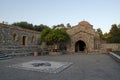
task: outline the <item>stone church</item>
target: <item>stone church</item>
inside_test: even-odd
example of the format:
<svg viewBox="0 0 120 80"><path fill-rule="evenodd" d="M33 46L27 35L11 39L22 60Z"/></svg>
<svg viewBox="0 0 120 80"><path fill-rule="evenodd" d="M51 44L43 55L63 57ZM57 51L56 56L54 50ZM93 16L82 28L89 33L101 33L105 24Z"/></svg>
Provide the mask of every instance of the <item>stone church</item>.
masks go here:
<svg viewBox="0 0 120 80"><path fill-rule="evenodd" d="M99 49L100 47L100 39L99 35L95 30L94 28L93 30L93 24L92 26L89 22L85 21L81 21L78 25L72 27L71 29L67 30L67 33L70 35L71 39L70 43L68 44L67 49L69 52L84 52L82 51L87 52L93 52Z"/></svg>
<svg viewBox="0 0 120 80"><path fill-rule="evenodd" d="M30 30L21 28L17 26L15 26L4 24L1 23L0 26L0 51L8 53L19 53L32 52L36 50L34 49L37 49L39 45L38 41L39 41L38 39L40 35L40 32ZM100 45L100 40L99 35L93 28L93 24L92 26L89 22L85 21L81 21L78 25L74 26L71 28L67 30L67 32L70 36L71 37L71 41L68 43L67 47L67 51L71 53L78 52L92 52L98 50Z"/></svg>
<svg viewBox="0 0 120 80"><path fill-rule="evenodd" d="M0 53L4 53L12 55L22 55L22 54L24 55L33 53L35 51L40 51L41 49L41 45L39 45L39 40L40 32L35 31L21 28L17 26L14 26L0 23ZM104 53L100 51L105 51L105 49L110 48L114 49L112 50L118 50L116 51L120 50L120 44L106 44L106 43L104 44L100 42L100 38L99 35L95 29L93 29L93 24L92 26L89 22L85 21L81 21L78 25L74 26L73 27L66 30L66 31L70 36L71 40L67 43L66 48L67 52L70 53L81 53L79 52L86 53Z"/></svg>

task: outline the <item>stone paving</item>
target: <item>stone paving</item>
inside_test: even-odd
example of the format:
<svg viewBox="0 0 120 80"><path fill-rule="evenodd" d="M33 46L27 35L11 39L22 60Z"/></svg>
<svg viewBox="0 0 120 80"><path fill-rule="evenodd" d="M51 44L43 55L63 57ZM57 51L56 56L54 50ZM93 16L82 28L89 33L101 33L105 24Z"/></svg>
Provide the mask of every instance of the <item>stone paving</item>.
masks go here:
<svg viewBox="0 0 120 80"><path fill-rule="evenodd" d="M9 67L14 68L27 70L36 71L50 73L58 73L65 69L71 65L73 64L69 62L57 62L53 61L55 62L51 61L47 61L37 60L33 60L31 61L22 63L8 66Z"/></svg>
<svg viewBox="0 0 120 80"><path fill-rule="evenodd" d="M5 60L0 60L0 80L120 80L120 63L117 62L108 55L104 54L89 54L91 55L85 54L70 54L72 55L68 55L50 56L40 56L34 57L34 56L16 57L11 59ZM72 65L58 73L54 74L55 73L50 73L35 71L20 69L8 67L8 66L18 64L32 61L33 60L40 60L44 61L59 62L69 62L73 63Z"/></svg>

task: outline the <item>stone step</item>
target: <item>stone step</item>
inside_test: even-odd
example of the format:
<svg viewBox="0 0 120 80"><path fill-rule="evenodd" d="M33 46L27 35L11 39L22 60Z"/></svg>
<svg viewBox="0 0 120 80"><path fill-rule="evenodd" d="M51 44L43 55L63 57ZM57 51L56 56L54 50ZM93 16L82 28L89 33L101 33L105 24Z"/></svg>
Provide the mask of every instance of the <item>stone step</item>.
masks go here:
<svg viewBox="0 0 120 80"><path fill-rule="evenodd" d="M0 54L0 60L10 59L11 57L5 54L1 53Z"/></svg>
<svg viewBox="0 0 120 80"><path fill-rule="evenodd" d="M13 46L7 46L9 47L6 46L4 47L0 47L0 51L4 54L4 53L10 56L15 56L19 55L17 56L21 55L19 56L24 55L29 55L33 53L35 52L33 51L39 51L40 53L41 50L37 48L39 47L35 46L31 46L27 47L23 46L25 47L21 46L15 46L11 47ZM1 55L2 57L2 54Z"/></svg>
<svg viewBox="0 0 120 80"><path fill-rule="evenodd" d="M13 57L8 56L10 57L4 57L0 58L0 60L12 59L11 58Z"/></svg>
<svg viewBox="0 0 120 80"><path fill-rule="evenodd" d="M0 58L4 57L8 56L7 55L0 53Z"/></svg>
<svg viewBox="0 0 120 80"><path fill-rule="evenodd" d="M30 52L26 52L22 53L13 53L7 55L9 56L25 56L32 55L32 53Z"/></svg>

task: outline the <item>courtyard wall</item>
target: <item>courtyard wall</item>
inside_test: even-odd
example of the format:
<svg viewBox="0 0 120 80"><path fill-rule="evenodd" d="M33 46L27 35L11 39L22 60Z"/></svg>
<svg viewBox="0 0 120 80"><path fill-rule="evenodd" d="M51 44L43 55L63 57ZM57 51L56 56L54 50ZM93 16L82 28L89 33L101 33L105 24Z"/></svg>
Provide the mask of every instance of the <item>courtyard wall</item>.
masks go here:
<svg viewBox="0 0 120 80"><path fill-rule="evenodd" d="M101 48L107 50L105 51L109 50L116 51L120 51L120 44L116 43L103 43L105 44L101 44Z"/></svg>

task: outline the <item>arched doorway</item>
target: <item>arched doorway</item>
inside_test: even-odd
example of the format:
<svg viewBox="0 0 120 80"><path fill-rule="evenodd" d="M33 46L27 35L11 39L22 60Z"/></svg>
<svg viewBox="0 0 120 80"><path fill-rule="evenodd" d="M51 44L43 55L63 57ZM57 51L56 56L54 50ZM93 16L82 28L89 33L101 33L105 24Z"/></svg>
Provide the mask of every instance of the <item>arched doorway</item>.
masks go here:
<svg viewBox="0 0 120 80"><path fill-rule="evenodd" d="M86 45L84 41L80 40L76 42L75 45L75 52L85 51Z"/></svg>
<svg viewBox="0 0 120 80"><path fill-rule="evenodd" d="M22 45L27 45L27 36L23 36L22 39Z"/></svg>

